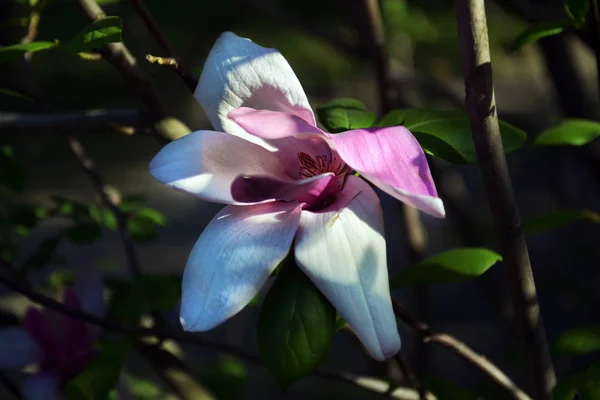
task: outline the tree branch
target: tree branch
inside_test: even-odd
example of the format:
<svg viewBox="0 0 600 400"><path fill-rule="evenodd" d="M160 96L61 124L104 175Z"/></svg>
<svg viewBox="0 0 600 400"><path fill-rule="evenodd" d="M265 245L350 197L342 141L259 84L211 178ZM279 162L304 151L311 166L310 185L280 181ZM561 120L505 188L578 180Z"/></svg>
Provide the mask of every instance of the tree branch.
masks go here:
<svg viewBox="0 0 600 400"><path fill-rule="evenodd" d="M100 110L90 110L60 113L33 114L15 113L0 113L0 128L46 128L59 126L64 127L77 127L101 124L121 124L135 126L146 126L150 125L146 115L140 110L130 109Z"/></svg>
<svg viewBox="0 0 600 400"><path fill-rule="evenodd" d="M500 386L509 392L515 399L522 400L531 400L531 398L521 389L500 369L485 357L477 353L464 343L450 335L443 333L434 333L427 324L414 315L400 303L394 301L393 305L396 316L420 336L420 339L425 343L435 343L448 349L486 374Z"/></svg>
<svg viewBox="0 0 600 400"><path fill-rule="evenodd" d="M0 258L0 284L4 284L8 288L23 295L33 302L66 315L100 327L104 329L140 338L147 337L155 337L160 340L171 339L179 342L192 344L213 349L220 352L234 356L254 364L263 365L258 357L239 348L205 338L197 335L162 327L146 328L125 326L105 318L90 314L78 309L68 306L40 293L34 291L27 286L13 279L7 271L11 267ZM323 368L315 370L315 375L328 379L353 384L376 394L385 395L389 387L388 383L377 379L358 376L352 374ZM419 393L409 388L397 388L392 393L389 398L401 400L419 400ZM430 396L427 400L435 400L435 396Z"/></svg>
<svg viewBox="0 0 600 400"><path fill-rule="evenodd" d="M496 109L484 3L484 0L456 0L456 9L465 87L467 111L470 119L474 143L496 230L500 239L500 244L516 317L523 338L526 357L530 365L536 399L551 399L556 380L547 344L536 293L536 289L520 217L501 140Z"/></svg>
<svg viewBox="0 0 600 400"><path fill-rule="evenodd" d="M130 0L131 3L145 24L147 28L162 49L166 54L169 57L175 58L177 61L177 65L175 69L191 92L194 92L198 81L189 70L181 58L177 57L175 50L160 30L156 21L145 5L143 0Z"/></svg>

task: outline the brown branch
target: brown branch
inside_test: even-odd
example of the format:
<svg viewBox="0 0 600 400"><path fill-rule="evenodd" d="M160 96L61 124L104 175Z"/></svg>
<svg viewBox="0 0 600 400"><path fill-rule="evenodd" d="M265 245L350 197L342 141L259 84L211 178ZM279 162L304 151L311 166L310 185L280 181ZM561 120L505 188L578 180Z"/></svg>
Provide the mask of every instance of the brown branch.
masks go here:
<svg viewBox="0 0 600 400"><path fill-rule="evenodd" d="M146 105L151 114L156 116L157 120L165 117L166 113L160 101L160 97L154 89L152 84L127 47L121 42L118 43L111 43L99 49L99 52L105 60L111 63L124 79L128 81ZM99 5L93 0L78 0L87 18L91 21L104 18L106 15ZM161 136L157 134L157 138L163 142L169 142L168 138Z"/></svg>
<svg viewBox="0 0 600 400"><path fill-rule="evenodd" d="M535 398L542 400L551 399L556 380L541 318L534 280L521 220L513 189L500 135L496 109L485 11L484 0L456 0L456 9L467 106L478 161L495 226L499 239L516 317L524 342L524 348L531 372L534 389Z"/></svg>
<svg viewBox="0 0 600 400"><path fill-rule="evenodd" d="M162 49L168 56L177 60L177 66L175 70L182 79L190 91L194 93L198 81L187 67L182 59L176 56L176 51L163 34L158 26L157 22L147 8L142 0L132 0L130 1L142 20L143 20L147 28Z"/></svg>
<svg viewBox="0 0 600 400"><path fill-rule="evenodd" d="M131 109L101 110L90 110L60 113L33 114L17 113L0 113L0 128L44 128L60 126L61 127L77 127L101 124L122 124L132 126L148 126L149 122L146 119L146 115L140 110Z"/></svg>
<svg viewBox="0 0 600 400"><path fill-rule="evenodd" d="M436 333L431 330L428 324L419 319L400 303L394 301L393 305L396 315L408 326L419 335L421 340L425 343L435 343L450 350L457 355L486 374L500 386L509 392L515 399L522 400L531 400L531 398L521 389L500 369L485 357L475 352L463 342L450 335L443 333Z"/></svg>
<svg viewBox="0 0 600 400"><path fill-rule="evenodd" d="M254 364L262 364L258 357L234 346L222 343L197 335L161 327L147 328L125 326L105 318L90 314L78 309L68 306L40 293L34 291L25 284L19 282L11 277L8 271L10 266L0 258L0 283L12 290L21 294L33 302L63 314L100 327L104 329L139 338L148 337L155 337L161 340L170 339L180 342L211 348L217 351L234 356ZM385 395L389 387L389 383L372 378L362 377L347 373L323 368L319 368L314 372L317 376L328 379L351 384L380 395ZM418 393L412 389L404 388L396 388L390 398L401 400L418 400ZM432 400L436 398L429 396Z"/></svg>

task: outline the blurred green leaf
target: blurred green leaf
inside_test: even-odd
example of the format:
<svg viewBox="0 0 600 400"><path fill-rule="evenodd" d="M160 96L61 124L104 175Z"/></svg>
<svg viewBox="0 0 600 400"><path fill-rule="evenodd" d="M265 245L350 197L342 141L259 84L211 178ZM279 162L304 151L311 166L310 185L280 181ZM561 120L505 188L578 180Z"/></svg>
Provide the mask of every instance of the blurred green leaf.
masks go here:
<svg viewBox="0 0 600 400"><path fill-rule="evenodd" d="M143 208L134 214L128 217L127 224L128 230L132 238L139 241L149 241L154 239L158 234L159 227L166 225L166 217L158 211L150 208Z"/></svg>
<svg viewBox="0 0 600 400"><path fill-rule="evenodd" d="M592 365L585 370L573 373L559 379L553 391L553 400L573 400L577 398L576 396L579 395L579 399L584 400L591 400L600 399L600 362Z"/></svg>
<svg viewBox="0 0 600 400"><path fill-rule="evenodd" d="M74 53L86 52L93 49L98 48L110 43L119 42L122 40L122 21L120 17L110 16L95 21L87 26L67 43L62 47L69 52Z"/></svg>
<svg viewBox="0 0 600 400"><path fill-rule="evenodd" d="M153 400L161 398L162 391L157 383L151 380L133 376L128 374L125 378L128 390L131 394L135 400Z"/></svg>
<svg viewBox="0 0 600 400"><path fill-rule="evenodd" d="M477 159L472 137L469 119L464 113L457 111L441 111L406 109L394 110L382 117L374 126L378 127L402 125L412 132L423 148L424 152L457 164L469 164L476 163ZM509 153L518 149L525 143L527 136L525 132L503 121L499 121L505 153Z"/></svg>
<svg viewBox="0 0 600 400"><path fill-rule="evenodd" d="M346 98L338 98L327 104L316 107L316 112L319 121L330 133L337 133L349 130L361 128L368 128L372 126L376 119L376 114L368 110L364 103L354 99Z"/></svg>
<svg viewBox="0 0 600 400"><path fill-rule="evenodd" d="M147 201L145 195L129 195L123 197L119 205L120 210L125 213L130 213L135 211L143 207Z"/></svg>
<svg viewBox="0 0 600 400"><path fill-rule="evenodd" d="M239 399L243 391L243 386L247 376L247 372L243 363L236 359L228 357L229 358L223 358L214 363L204 366L199 374L199 381L203 383L209 391L214 394L217 399L222 400L234 400Z"/></svg>
<svg viewBox="0 0 600 400"><path fill-rule="evenodd" d="M335 323L336 313L334 309L309 279L308 279L291 260L282 269L268 293L263 304L259 316L257 337L260 357L266 367L282 388L286 388L293 383L314 371L326 355L331 345L335 329Z"/></svg>
<svg viewBox="0 0 600 400"><path fill-rule="evenodd" d="M11 237L7 235L6 236L2 235L4 236L0 236L0 259L1 259L9 263L13 261L17 254L18 250L18 246L16 241Z"/></svg>
<svg viewBox="0 0 600 400"><path fill-rule="evenodd" d="M347 323L339 314L336 314L335 327L336 331L339 330L340 330L346 327Z"/></svg>
<svg viewBox="0 0 600 400"><path fill-rule="evenodd" d="M108 312L112 317L126 322L137 323L139 319L143 314L158 311L164 311L173 308L179 301L181 293L179 278L155 276L142 276L131 282L122 282L118 283L108 305Z"/></svg>
<svg viewBox="0 0 600 400"><path fill-rule="evenodd" d="M481 275L503 258L500 255L490 250L482 248L461 248L447 251L427 258L416 264L405 269L391 279L390 287L394 289L414 285L427 284L445 282L459 282L466 281Z"/></svg>
<svg viewBox="0 0 600 400"><path fill-rule="evenodd" d="M22 98L29 101L34 101L30 97L10 89L0 88L0 94L11 97L15 97Z"/></svg>
<svg viewBox="0 0 600 400"><path fill-rule="evenodd" d="M561 228L575 222L586 220L595 223L600 223L600 214L586 209L581 210L572 210L560 211L546 215L526 219L523 223L523 229L528 234L535 234L544 233Z"/></svg>
<svg viewBox="0 0 600 400"><path fill-rule="evenodd" d="M32 52L36 52L50 49L56 47L57 43L54 42L40 41L23 44L17 44L9 46L0 47L0 64L8 62L17 58L27 53Z"/></svg>
<svg viewBox="0 0 600 400"><path fill-rule="evenodd" d="M7 145L0 145L0 189L4 189L11 192L18 192L22 191L25 185L25 173L19 162L14 158L13 149Z"/></svg>
<svg viewBox="0 0 600 400"><path fill-rule="evenodd" d="M44 208L30 204L17 204L19 205L14 205L9 208L9 214L8 218L18 234L24 236L29 235L32 229L36 227L39 221L45 216L45 212Z"/></svg>
<svg viewBox="0 0 600 400"><path fill-rule="evenodd" d="M594 121L579 119L567 119L563 121L556 127L547 130L543 132L535 139L534 144L539 146L556 145L563 145L582 146L591 142L600 136L600 123Z"/></svg>
<svg viewBox="0 0 600 400"><path fill-rule="evenodd" d="M104 400L108 398L109 394L116 385L129 350L129 344L122 341L101 342L97 355L92 359L83 372L76 376L68 382L64 390L64 394L67 400Z"/></svg>
<svg viewBox="0 0 600 400"><path fill-rule="evenodd" d="M563 5L566 13L579 27L585 24L587 14L589 10L590 6L590 0L567 0L563 2Z"/></svg>
<svg viewBox="0 0 600 400"><path fill-rule="evenodd" d="M75 279L75 271L71 269L59 269L53 271L48 275L47 279L47 283L50 288L56 292L60 292L65 288L70 286L74 283Z"/></svg>
<svg viewBox="0 0 600 400"><path fill-rule="evenodd" d="M102 238L102 230L100 225L96 221L87 222L79 223L66 230L65 234L68 239L75 244L80 245L84 245L92 243Z"/></svg>
<svg viewBox="0 0 600 400"><path fill-rule="evenodd" d="M87 205L81 202L67 199L67 198L57 195L51 195L50 197L56 205L57 208L56 211L58 215L70 217L74 220L78 222L90 222L90 214L89 209Z"/></svg>
<svg viewBox="0 0 600 400"><path fill-rule="evenodd" d="M435 395L437 399L444 400L477 400L479 397L468 392L456 384L450 381L425 377L427 378L420 379L419 382L423 388L429 391Z"/></svg>
<svg viewBox="0 0 600 400"><path fill-rule="evenodd" d="M117 228L117 218L112 210L102 207L95 205L91 205L89 208L89 212L92 219L107 229L115 231Z"/></svg>
<svg viewBox="0 0 600 400"><path fill-rule="evenodd" d="M528 28L516 37L514 41L511 45L511 50L515 51L528 44L533 43L543 38L560 34L567 28L574 25L573 21L569 20L561 20L559 21L549 21L536 24Z"/></svg>
<svg viewBox="0 0 600 400"><path fill-rule="evenodd" d="M562 333L554 344L554 349L558 354L569 355L576 355L585 354L599 350L600 350L600 326L595 326L591 327L574 328Z"/></svg>

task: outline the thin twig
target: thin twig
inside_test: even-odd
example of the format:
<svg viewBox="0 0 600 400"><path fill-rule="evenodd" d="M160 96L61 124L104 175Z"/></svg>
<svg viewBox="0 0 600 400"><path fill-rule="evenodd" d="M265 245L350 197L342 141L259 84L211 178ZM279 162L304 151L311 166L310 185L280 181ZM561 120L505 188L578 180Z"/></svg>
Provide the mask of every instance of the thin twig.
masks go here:
<svg viewBox="0 0 600 400"><path fill-rule="evenodd" d="M198 81L187 67L182 59L176 56L176 52L173 46L169 42L161 31L156 21L145 5L143 0L130 0L131 3L145 24L147 28L162 49L168 56L177 60L177 65L175 69L186 85L191 92L194 93Z"/></svg>
<svg viewBox="0 0 600 400"><path fill-rule="evenodd" d="M151 114L160 119L165 117L166 113L161 103L159 95L154 89L152 84L127 47L121 42L117 43L111 43L99 49L99 52L121 75L137 92L148 108ZM106 17L106 15L100 6L93 0L78 0L87 18L92 22L99 19ZM156 137L164 143L169 142L168 138L161 136Z"/></svg>
<svg viewBox="0 0 600 400"><path fill-rule="evenodd" d="M456 9L467 106L475 147L495 226L499 239L516 317L524 342L525 355L530 366L535 398L541 400L550 400L556 380L541 318L534 280L521 220L513 189L500 135L494 93L484 0L456 0Z"/></svg>
<svg viewBox="0 0 600 400"><path fill-rule="evenodd" d="M147 337L155 337L159 339L172 339L179 342L183 342L213 349L220 352L231 355L252 363L263 365L258 357L234 346L222 343L197 335L161 327L147 328L125 326L105 318L90 314L78 309L68 306L40 293L34 291L24 284L20 283L13 279L7 271L10 267L0 259L0 284L4 284L8 288L23 295L33 302L61 313L108 330L140 338ZM377 394L384 395L389 387L388 383L377 379L357 376L352 374L322 368L315 370L315 375L328 379L352 384ZM402 400L415 400L419 399L417 391L406 388L396 388L393 393L391 398Z"/></svg>
<svg viewBox="0 0 600 400"><path fill-rule="evenodd" d="M102 109L98 110L90 110L59 113L33 114L17 113L0 113L0 128L44 128L60 126L64 128L69 127L81 127L100 124L121 124L133 126L147 126L146 116L141 110L129 109L105 110Z"/></svg>
<svg viewBox="0 0 600 400"><path fill-rule="evenodd" d="M394 301L393 305L396 315L408 326L419 335L421 340L425 343L435 343L450 350L486 374L500 386L507 390L515 399L524 400L531 400L531 398L521 389L500 369L485 357L475 352L463 342L452 336L444 333L436 333L431 330L427 323L419 319L400 303Z"/></svg>
<svg viewBox="0 0 600 400"><path fill-rule="evenodd" d="M596 57L597 67L597 82L600 88L600 9L599 5L598 0L591 0L592 16L592 22L594 30L596 37L594 43L594 52Z"/></svg>

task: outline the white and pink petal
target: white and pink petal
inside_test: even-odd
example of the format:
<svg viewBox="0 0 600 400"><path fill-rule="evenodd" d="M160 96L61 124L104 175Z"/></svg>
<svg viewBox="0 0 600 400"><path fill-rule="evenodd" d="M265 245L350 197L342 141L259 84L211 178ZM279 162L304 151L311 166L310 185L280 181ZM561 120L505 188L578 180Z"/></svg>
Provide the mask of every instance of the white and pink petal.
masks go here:
<svg viewBox="0 0 600 400"><path fill-rule="evenodd" d="M184 329L190 331L205 331L210 330L241 311L257 293L280 262L287 256L299 223L301 210L299 202L273 202L247 206L227 206L216 215L206 228L195 245L190 255L184 272L182 284L182 300L180 314L181 323Z"/></svg>
<svg viewBox="0 0 600 400"><path fill-rule="evenodd" d="M385 360L398 352L400 347L400 339L391 303L386 257L386 247L384 235L382 210L376 193L360 178L349 176L343 190L338 195L335 202L324 210L317 212L303 211L298 231L296 236L295 255L297 263L300 267L328 299L353 330L375 360Z"/></svg>
<svg viewBox="0 0 600 400"><path fill-rule="evenodd" d="M424 153L419 144L409 130L401 126L392 127L361 129L353 130L330 136L330 141L341 158L351 167L390 195L407 204L423 211L435 217L443 218L445 213L443 202L439 197Z"/></svg>

